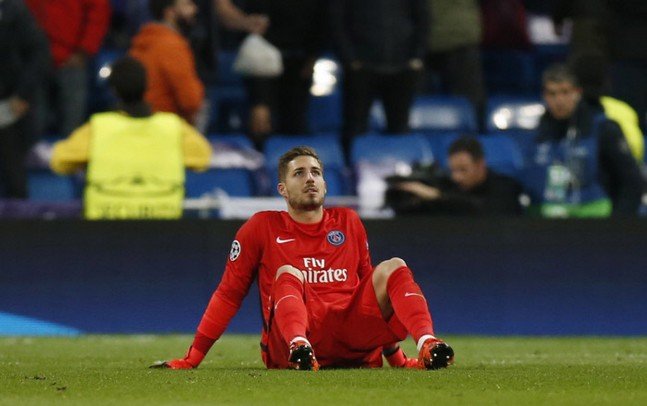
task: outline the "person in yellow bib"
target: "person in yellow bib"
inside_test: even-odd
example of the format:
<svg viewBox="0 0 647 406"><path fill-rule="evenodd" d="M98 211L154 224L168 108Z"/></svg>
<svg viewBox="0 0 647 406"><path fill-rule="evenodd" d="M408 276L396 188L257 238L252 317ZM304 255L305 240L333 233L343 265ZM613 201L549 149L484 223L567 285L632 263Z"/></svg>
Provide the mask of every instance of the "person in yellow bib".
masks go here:
<svg viewBox="0 0 647 406"><path fill-rule="evenodd" d="M211 148L207 140L189 124L176 114L163 112L152 113L150 106L143 99L146 88L146 72L142 64L132 57L124 57L115 62L108 80L118 99L117 111L93 114L89 121L77 129L66 139L55 144L50 164L52 170L60 174L71 174L87 167L84 201L84 215L86 219L176 219L181 217L184 192L185 167L199 171L208 168L211 155Z"/></svg>
<svg viewBox="0 0 647 406"><path fill-rule="evenodd" d="M582 89L573 71L565 64L556 64L548 67L542 75L543 95L547 110L540 120L533 150L526 162L523 179L524 185L531 200L530 212L540 214L545 217L587 217L636 216L641 203L643 183L639 167L629 148L628 144L618 123L610 119L600 107L593 106L582 98Z"/></svg>

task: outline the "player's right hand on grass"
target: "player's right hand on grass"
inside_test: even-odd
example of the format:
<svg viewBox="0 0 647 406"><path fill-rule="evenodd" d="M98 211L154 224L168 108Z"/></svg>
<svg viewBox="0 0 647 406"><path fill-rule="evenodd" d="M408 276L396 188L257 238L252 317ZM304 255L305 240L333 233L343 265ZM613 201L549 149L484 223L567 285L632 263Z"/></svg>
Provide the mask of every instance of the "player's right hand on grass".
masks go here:
<svg viewBox="0 0 647 406"><path fill-rule="evenodd" d="M191 369L195 368L194 366L184 359L176 359L168 361L158 361L151 365L150 368L157 368L178 369Z"/></svg>
<svg viewBox="0 0 647 406"><path fill-rule="evenodd" d="M150 368L163 368L179 370L186 369L190 369L197 368L203 359L205 355L196 349L191 346L187 352L186 356L181 359L176 359L168 361L159 361L150 366Z"/></svg>

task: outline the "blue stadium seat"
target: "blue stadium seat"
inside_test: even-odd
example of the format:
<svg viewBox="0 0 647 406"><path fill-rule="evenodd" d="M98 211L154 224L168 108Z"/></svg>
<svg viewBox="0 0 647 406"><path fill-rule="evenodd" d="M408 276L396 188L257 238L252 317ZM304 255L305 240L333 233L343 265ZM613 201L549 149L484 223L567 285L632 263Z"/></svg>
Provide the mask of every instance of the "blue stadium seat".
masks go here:
<svg viewBox="0 0 647 406"><path fill-rule="evenodd" d="M327 191L329 196L338 196L350 194L350 187L349 174L345 162L343 152L339 138L335 135L316 134L314 135L296 135L292 136L280 135L271 136L266 142L264 147L265 165L268 172L272 176L273 185L278 184L278 173L277 164L280 156L294 146L306 145L314 148L324 164L325 178L327 185ZM272 193L276 195L279 194L273 186Z"/></svg>
<svg viewBox="0 0 647 406"><path fill-rule="evenodd" d="M536 83L540 74L536 69L536 64L534 54L530 52L514 50L484 50L482 53L483 66L488 94L516 94L533 95L537 93Z"/></svg>
<svg viewBox="0 0 647 406"><path fill-rule="evenodd" d="M488 99L486 109L486 132L504 131L533 130L537 128L539 120L545 111L545 107L539 99L520 96L493 96Z"/></svg>
<svg viewBox="0 0 647 406"><path fill-rule="evenodd" d="M207 130L217 132L240 132L245 126L245 122L247 115L247 94L243 82L243 77L233 70L233 64L236 56L236 52L228 51L221 51L218 56L218 84L206 90L209 98L212 117Z"/></svg>
<svg viewBox="0 0 647 406"><path fill-rule="evenodd" d="M482 135L476 137L483 146L485 157L489 167L498 172L512 176L518 176L524 165L524 151L517 141L512 136L507 133L492 133L494 134ZM441 135L434 134L426 136L432 147L437 164L444 168L448 168L448 150L451 144L463 134L460 133L449 133Z"/></svg>
<svg viewBox="0 0 647 406"><path fill-rule="evenodd" d="M28 172L28 195L30 200L42 202L60 202L73 200L79 197L73 178L70 176L63 176L55 174L48 169L30 169Z"/></svg>
<svg viewBox="0 0 647 406"><path fill-rule="evenodd" d="M212 194L218 189L225 191L229 196L244 197L250 197L255 195L254 183L250 171L243 169L217 169L211 168L204 172L197 172L187 171L185 184L186 192L185 194L187 198L198 198L206 194Z"/></svg>
<svg viewBox="0 0 647 406"><path fill-rule="evenodd" d="M375 134L366 134L355 137L352 142L351 153L351 160L353 165L357 165L363 161L374 163L387 162L385 161L401 162L412 164L417 162L428 163L432 162L434 158L430 145L425 136L418 134L405 134L397 135Z"/></svg>
<svg viewBox="0 0 647 406"><path fill-rule="evenodd" d="M241 75L234 71L233 66L237 55L237 51L231 51L223 50L218 53L218 84L222 86L223 85L238 85L242 86L243 80Z"/></svg>
<svg viewBox="0 0 647 406"><path fill-rule="evenodd" d="M522 153L515 141L503 134L490 134L477 137L482 144L488 167L497 172L510 176L515 177L519 176L524 167L524 161Z"/></svg>
<svg viewBox="0 0 647 406"><path fill-rule="evenodd" d="M497 132L494 134L504 135L515 142L525 161L534 153L535 145L535 139L537 135L537 131L533 130L510 130L503 132Z"/></svg>
<svg viewBox="0 0 647 406"><path fill-rule="evenodd" d="M412 131L445 131L477 132L477 125L476 115L472 105L466 98L460 97L423 96L415 99L410 112L410 119L409 121Z"/></svg>
<svg viewBox="0 0 647 406"><path fill-rule="evenodd" d="M234 132L234 133L243 131L246 126L246 121L248 114L248 108L247 95L245 90L242 86L234 85L235 86L213 87L207 90L207 96L209 97L210 109L210 120L207 128L208 132L216 132L225 133Z"/></svg>
<svg viewBox="0 0 647 406"><path fill-rule="evenodd" d="M240 133L230 133L224 134L216 133L212 133L207 135L207 139L212 143L224 143L229 144L235 147L244 149L248 148L250 149L254 149L253 143L247 135Z"/></svg>
<svg viewBox="0 0 647 406"><path fill-rule="evenodd" d="M464 135L462 132L449 132L445 133L430 133L425 135L432 149L434 156L435 162L442 167L447 167L447 163L448 149L452 142Z"/></svg>
<svg viewBox="0 0 647 406"><path fill-rule="evenodd" d="M336 131L340 131L342 124L342 99L340 90L336 90L329 94L324 96L311 96L308 114L309 129L315 132Z"/></svg>

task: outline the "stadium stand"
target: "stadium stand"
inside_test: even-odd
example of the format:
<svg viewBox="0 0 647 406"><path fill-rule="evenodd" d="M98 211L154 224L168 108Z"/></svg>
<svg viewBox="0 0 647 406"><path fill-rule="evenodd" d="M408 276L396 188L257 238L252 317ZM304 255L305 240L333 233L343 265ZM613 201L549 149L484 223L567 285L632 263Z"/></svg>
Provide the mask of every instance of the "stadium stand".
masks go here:
<svg viewBox="0 0 647 406"><path fill-rule="evenodd" d="M458 138L464 134L457 132L446 132L448 133L436 134L437 133L426 134L426 138L432 150L435 162L440 166L444 168L448 167L447 166L448 152L449 145Z"/></svg>
<svg viewBox="0 0 647 406"><path fill-rule="evenodd" d="M486 50L482 52L483 64L488 94L508 94L531 95L537 92L536 86L538 73L536 69L534 57L532 53L528 51L508 50Z"/></svg>
<svg viewBox="0 0 647 406"><path fill-rule="evenodd" d="M514 130L521 130L530 131L536 129L540 118L545 109L542 103L539 99L519 96L500 96L502 95L488 98L486 109L486 132L492 132Z"/></svg>
<svg viewBox="0 0 647 406"><path fill-rule="evenodd" d="M524 159L521 150L515 141L504 134L489 134L476 137L482 144L486 160L488 167L497 172L503 174L513 177L518 177L521 173L524 167Z"/></svg>
<svg viewBox="0 0 647 406"><path fill-rule="evenodd" d="M30 169L28 172L28 194L30 200L40 202L63 202L73 200L79 197L77 193L73 178L70 176L62 176L55 174L47 168L40 169Z"/></svg>
<svg viewBox="0 0 647 406"><path fill-rule="evenodd" d="M247 95L243 84L243 80L241 76L233 70L233 64L236 56L236 52L230 51L221 51L218 56L218 82L215 88L207 89L212 116L208 130L211 132L238 132L244 129L245 125L245 118L247 115Z"/></svg>
<svg viewBox="0 0 647 406"><path fill-rule="evenodd" d="M90 67L90 77L88 105L88 110L90 114L95 112L104 111L110 108L115 103L115 98L110 91L108 86L107 79L111 71L111 66L113 62L125 54L125 50L118 48L102 48L92 60Z"/></svg>
<svg viewBox="0 0 647 406"><path fill-rule="evenodd" d="M466 133L472 133L478 131L476 116L474 108L468 99L462 97L440 96L422 96L415 99L410 114L410 125L412 131L423 132L454 132L458 131Z"/></svg>
<svg viewBox="0 0 647 406"><path fill-rule="evenodd" d="M219 189L231 196L242 197L251 197L255 195L255 188L252 176L249 170L238 168L232 169L211 168L204 172L198 173L190 171L186 172L185 188L187 198L198 198L216 193Z"/></svg>
<svg viewBox="0 0 647 406"><path fill-rule="evenodd" d="M320 96L311 96L308 117L310 130L316 132L338 132L341 130L342 110L342 99L340 90L335 90L329 94Z"/></svg>
<svg viewBox="0 0 647 406"><path fill-rule="evenodd" d="M351 158L352 164L356 166L363 161L372 163L399 162L410 164L418 162L429 163L433 161L434 156L430 146L425 136L418 134L405 134L397 135L375 134L366 134L357 137L353 140L351 152Z"/></svg>

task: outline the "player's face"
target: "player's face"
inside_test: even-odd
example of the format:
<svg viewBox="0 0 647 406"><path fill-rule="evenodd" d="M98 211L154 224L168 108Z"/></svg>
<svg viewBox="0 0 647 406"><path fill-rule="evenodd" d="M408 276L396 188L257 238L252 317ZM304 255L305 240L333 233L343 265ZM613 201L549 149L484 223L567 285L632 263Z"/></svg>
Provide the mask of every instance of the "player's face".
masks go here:
<svg viewBox="0 0 647 406"><path fill-rule="evenodd" d="M581 96L581 89L568 81L554 82L549 81L544 84L543 96L548 109L554 118L561 120L570 118L574 112L577 106Z"/></svg>
<svg viewBox="0 0 647 406"><path fill-rule="evenodd" d="M460 151L451 155L448 162L452 180L463 190L470 190L479 185L485 179L486 173L486 165L484 159L474 160L473 158L469 153Z"/></svg>
<svg viewBox="0 0 647 406"><path fill-rule="evenodd" d="M278 188L280 194L285 197L290 207L297 210L315 210L322 206L324 201L326 190L326 185L323 176L323 171L317 160L310 156L299 156L288 163L285 180L279 183Z"/></svg>

